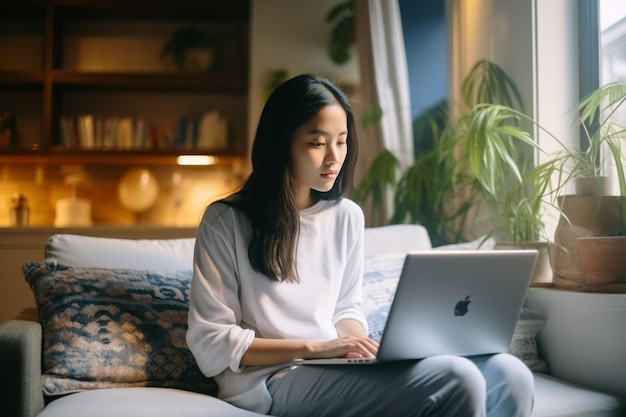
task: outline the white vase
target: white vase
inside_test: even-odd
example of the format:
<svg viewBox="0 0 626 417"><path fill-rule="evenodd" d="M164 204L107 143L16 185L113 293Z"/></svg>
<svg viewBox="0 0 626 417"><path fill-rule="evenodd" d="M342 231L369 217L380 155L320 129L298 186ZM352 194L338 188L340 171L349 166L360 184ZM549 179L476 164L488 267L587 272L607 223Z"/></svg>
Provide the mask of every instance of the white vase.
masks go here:
<svg viewBox="0 0 626 417"><path fill-rule="evenodd" d="M516 246L512 241L497 241L494 249L533 249L538 251L538 257L531 281L531 286L542 286L550 285L553 280L553 274L550 261L549 252L549 246L548 242L542 241L534 241L524 242Z"/></svg>
<svg viewBox="0 0 626 417"><path fill-rule="evenodd" d="M587 177L579 177L575 178L575 187L576 195L581 196L609 196L612 192L612 178L605 176L591 176Z"/></svg>

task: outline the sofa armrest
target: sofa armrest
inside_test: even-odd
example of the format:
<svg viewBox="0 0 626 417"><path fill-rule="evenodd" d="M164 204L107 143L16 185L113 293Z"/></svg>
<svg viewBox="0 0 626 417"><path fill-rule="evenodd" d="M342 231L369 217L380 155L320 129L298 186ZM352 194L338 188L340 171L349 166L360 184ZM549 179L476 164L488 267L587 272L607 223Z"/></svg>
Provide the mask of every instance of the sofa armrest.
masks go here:
<svg viewBox="0 0 626 417"><path fill-rule="evenodd" d="M44 399L41 382L41 360L42 328L38 322L25 320L11 320L0 324L0 376L3 380L0 401L0 415L5 416L33 417L44 408Z"/></svg>
<svg viewBox="0 0 626 417"><path fill-rule="evenodd" d="M540 356L548 362L551 375L563 380L597 390L626 398L626 386L623 379L626 374L626 355L623 350L626 345L626 294L583 293L549 288L530 288L526 301L526 307L544 316L546 320L546 327L539 333L537 342Z"/></svg>

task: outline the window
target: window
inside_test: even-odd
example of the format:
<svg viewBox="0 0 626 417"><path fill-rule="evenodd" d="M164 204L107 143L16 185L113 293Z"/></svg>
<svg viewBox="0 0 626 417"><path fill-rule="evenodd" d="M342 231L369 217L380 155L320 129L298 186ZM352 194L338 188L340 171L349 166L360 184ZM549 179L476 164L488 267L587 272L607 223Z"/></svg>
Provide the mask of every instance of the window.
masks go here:
<svg viewBox="0 0 626 417"><path fill-rule="evenodd" d="M601 75L602 85L613 81L626 81L626 3L622 0L600 0L600 4L601 62Z"/></svg>
<svg viewBox="0 0 626 417"><path fill-rule="evenodd" d="M599 50L600 63L600 84L603 85L616 81L626 82L626 2L623 0L599 0L600 52ZM626 106L623 105L614 115L615 121L626 126ZM608 166L604 168L608 175L615 171L615 166ZM626 159L626 145L621 152ZM618 193L617 184L613 184L614 192Z"/></svg>

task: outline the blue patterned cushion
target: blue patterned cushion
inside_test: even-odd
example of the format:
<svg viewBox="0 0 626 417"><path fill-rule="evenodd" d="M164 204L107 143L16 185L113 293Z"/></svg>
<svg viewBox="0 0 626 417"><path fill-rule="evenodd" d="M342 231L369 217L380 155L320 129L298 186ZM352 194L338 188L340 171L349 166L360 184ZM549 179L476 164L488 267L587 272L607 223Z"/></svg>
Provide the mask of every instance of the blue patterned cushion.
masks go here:
<svg viewBox="0 0 626 417"><path fill-rule="evenodd" d="M536 338L537 334L542 330L545 325L545 319L541 316L533 312L523 309L521 313L515 329L512 341L508 352L516 356L526 364L531 370L539 372L548 372L549 368L546 362L538 357Z"/></svg>
<svg viewBox="0 0 626 417"><path fill-rule="evenodd" d="M203 376L186 344L187 316L192 271L148 271L113 269L66 267L53 262L40 263L28 262L23 265L24 275L34 294L43 330L43 371L42 378L44 393L48 395L59 395L76 391L104 388L146 386L177 388L210 394L216 394L216 386L213 380Z"/></svg>
<svg viewBox="0 0 626 417"><path fill-rule="evenodd" d="M363 311L367 318L369 330L369 337L379 342L385 326L391 303L393 299L401 271L406 257L406 253L388 253L369 257L364 260L363 289Z"/></svg>

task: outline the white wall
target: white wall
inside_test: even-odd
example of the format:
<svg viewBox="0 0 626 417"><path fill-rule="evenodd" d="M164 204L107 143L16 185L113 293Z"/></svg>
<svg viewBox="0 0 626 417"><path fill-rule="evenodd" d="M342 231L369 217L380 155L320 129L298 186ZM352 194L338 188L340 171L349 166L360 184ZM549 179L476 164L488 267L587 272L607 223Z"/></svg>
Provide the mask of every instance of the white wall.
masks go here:
<svg viewBox="0 0 626 417"><path fill-rule="evenodd" d="M461 103L461 82L475 63L481 59L486 59L500 65L515 82L522 95L526 110L532 115L533 57L533 19L532 0L448 0L447 4L450 40L450 90L452 103Z"/></svg>
<svg viewBox="0 0 626 417"><path fill-rule="evenodd" d="M291 0L251 0L249 101L249 136L251 144L260 114L265 101L264 92L266 83L271 72L280 69L286 69L291 77L303 73L312 73L333 78L342 83L359 84L358 58L355 54L347 64L339 66L332 62L326 52L326 44L330 31L330 25L325 22L326 15L331 8L344 0L295 1Z"/></svg>

